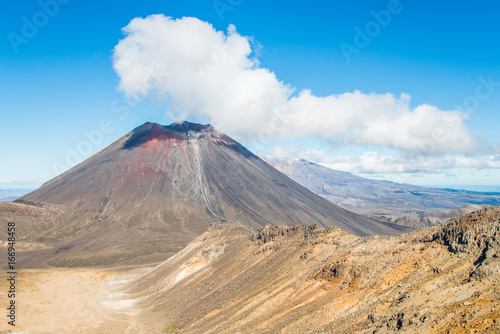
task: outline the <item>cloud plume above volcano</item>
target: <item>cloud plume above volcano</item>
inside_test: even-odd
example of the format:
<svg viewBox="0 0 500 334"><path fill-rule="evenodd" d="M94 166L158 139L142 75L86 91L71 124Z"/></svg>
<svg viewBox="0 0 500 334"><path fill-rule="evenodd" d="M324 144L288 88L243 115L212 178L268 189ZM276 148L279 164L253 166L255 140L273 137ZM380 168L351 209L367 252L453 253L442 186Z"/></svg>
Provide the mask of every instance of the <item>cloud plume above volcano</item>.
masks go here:
<svg viewBox="0 0 500 334"><path fill-rule="evenodd" d="M118 88L131 98L138 100L148 98L168 102L167 109L172 118L180 120L192 118L205 119L216 127L240 140L250 140L285 138L319 138L339 141L346 144L393 148L400 151L434 154L470 153L479 148L478 140L466 126L466 114L456 111L442 110L435 106L424 104L410 107L410 96L404 93L397 96L391 93L379 94L356 91L317 97L308 90L297 91L290 85L279 80L271 70L261 67L257 56L258 48L250 37L240 35L232 24L225 32L216 30L209 23L190 17L175 19L161 15L152 15L145 18L134 18L123 30L125 37L115 46L113 58L114 68L120 79Z"/></svg>

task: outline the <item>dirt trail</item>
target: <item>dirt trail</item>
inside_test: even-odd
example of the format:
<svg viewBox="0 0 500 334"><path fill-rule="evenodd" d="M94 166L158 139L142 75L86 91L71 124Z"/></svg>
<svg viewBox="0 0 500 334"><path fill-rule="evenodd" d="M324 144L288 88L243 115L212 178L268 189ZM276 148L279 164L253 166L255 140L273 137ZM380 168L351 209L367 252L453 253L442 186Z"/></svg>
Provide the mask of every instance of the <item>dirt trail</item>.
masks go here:
<svg viewBox="0 0 500 334"><path fill-rule="evenodd" d="M17 275L16 286L16 327L12 329L3 318L0 324L0 331L4 329L10 329L17 332L30 333L147 333L149 328L146 324L142 324L134 307L135 301L124 293L124 288L127 283L138 276L145 269L137 269L120 273L94 269L80 269L50 269L25 271ZM8 291L7 276L0 276L0 291ZM0 305L2 309L6 308L9 302L6 293L1 293L0 298Z"/></svg>

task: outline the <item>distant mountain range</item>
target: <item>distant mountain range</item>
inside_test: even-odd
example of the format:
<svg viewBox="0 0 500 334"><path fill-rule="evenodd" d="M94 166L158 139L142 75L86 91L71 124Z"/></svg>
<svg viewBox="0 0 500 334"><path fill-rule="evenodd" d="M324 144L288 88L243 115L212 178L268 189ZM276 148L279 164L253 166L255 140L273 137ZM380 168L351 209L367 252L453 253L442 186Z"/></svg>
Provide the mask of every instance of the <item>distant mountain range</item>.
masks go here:
<svg viewBox="0 0 500 334"><path fill-rule="evenodd" d="M344 208L357 213L380 216L393 217L429 213L442 213L459 208L468 204L487 205L500 205L500 193L488 192L478 192L462 190L432 188L363 178L350 173L334 170L303 159L299 159L292 161L280 160L265 158L268 163L298 183L326 199Z"/></svg>

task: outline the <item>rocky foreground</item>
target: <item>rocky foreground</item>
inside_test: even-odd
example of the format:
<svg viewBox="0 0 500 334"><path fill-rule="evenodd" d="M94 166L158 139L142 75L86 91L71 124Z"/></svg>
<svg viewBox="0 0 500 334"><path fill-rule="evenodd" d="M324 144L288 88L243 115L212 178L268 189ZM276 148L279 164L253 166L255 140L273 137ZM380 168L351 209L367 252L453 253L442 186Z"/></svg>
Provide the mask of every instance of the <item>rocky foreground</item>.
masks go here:
<svg viewBox="0 0 500 334"><path fill-rule="evenodd" d="M181 333L391 333L396 331L403 333L500 333L500 206L484 209L450 221L443 225L398 236L361 238L338 228L319 229L309 226L280 227L269 226L255 234L238 223L216 224L179 253L129 285L126 297L135 300L135 306L146 323L154 325L158 331Z"/></svg>
<svg viewBox="0 0 500 334"><path fill-rule="evenodd" d="M269 226L256 232L239 223L217 223L178 253L156 267L74 268L21 270L17 279L19 309L16 331L23 333L305 333L500 333L500 207L491 207L451 220L444 224L402 235L359 237L339 228L320 229L313 226ZM0 279L0 288L7 292L8 282L5 276ZM1 294L0 304L7 305L7 294Z"/></svg>

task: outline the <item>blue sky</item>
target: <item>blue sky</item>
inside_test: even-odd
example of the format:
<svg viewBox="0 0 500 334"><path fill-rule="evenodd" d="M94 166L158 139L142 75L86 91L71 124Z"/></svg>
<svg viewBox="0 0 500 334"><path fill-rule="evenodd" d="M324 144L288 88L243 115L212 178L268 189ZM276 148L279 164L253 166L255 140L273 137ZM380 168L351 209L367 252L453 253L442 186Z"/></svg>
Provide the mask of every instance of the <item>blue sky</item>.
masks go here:
<svg viewBox="0 0 500 334"><path fill-rule="evenodd" d="M476 140L479 146L472 152L453 149L421 154L406 146L394 145L390 142L374 145L346 138L346 134L323 133L319 136L309 136L315 129L296 137L284 133L263 142L227 128L222 129L255 151L288 158L299 156L364 176L425 185L500 185L500 131L500 86L493 83L500 82L500 23L497 18L500 6L496 1L471 2L441 1L400 1L386 26L378 25L378 29L364 46L356 45L356 27L366 33L366 27L376 21L373 15L397 5L390 1L226 1L68 1L41 1L7 2L0 15L0 185L4 187L29 185L37 186L55 176L62 170L100 150L135 127L147 121L169 124L174 120L167 113L169 108L145 97L137 105L127 106L126 89L119 89L120 79L113 67L113 49L124 36L121 30L134 18L158 13L172 18L195 17L212 25L214 30L225 32L232 23L239 35L253 37L252 46L259 45L259 67L273 72L278 80L295 89L292 98L307 88L315 98L358 91L364 94L392 94L397 98L403 93L412 96L408 106L412 110L422 104L432 105L444 113L474 102L473 108L463 120L464 134ZM189 120L225 124L222 116L191 112ZM342 43L357 47L359 52L347 59L342 52ZM94 129L102 134L89 147L81 144ZM28 36L22 35L26 20L32 24L38 22L37 31ZM75 159L70 152L79 149L86 152ZM98 129L102 120L109 123L105 132ZM19 45L12 41L14 35L25 39ZM127 116L117 110L117 106L126 106ZM489 81L494 84L478 88L482 95L477 96L478 87Z"/></svg>

